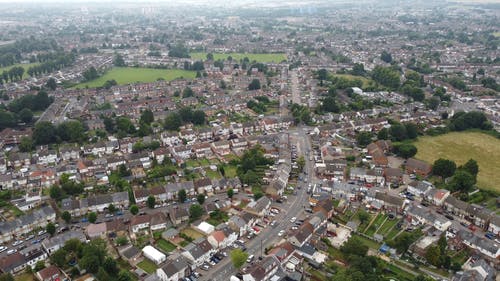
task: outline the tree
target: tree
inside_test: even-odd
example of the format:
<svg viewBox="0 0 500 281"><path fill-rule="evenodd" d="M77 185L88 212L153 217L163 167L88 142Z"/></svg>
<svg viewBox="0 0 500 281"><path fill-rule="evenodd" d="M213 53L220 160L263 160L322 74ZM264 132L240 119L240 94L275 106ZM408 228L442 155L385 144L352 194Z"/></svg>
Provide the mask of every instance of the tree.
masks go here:
<svg viewBox="0 0 500 281"><path fill-rule="evenodd" d="M360 209L357 214L358 219L359 219L361 224L363 224L370 218L369 214L365 211L366 210Z"/></svg>
<svg viewBox="0 0 500 281"><path fill-rule="evenodd" d="M396 71L389 67L376 66L372 72L372 79L384 86L388 87L392 89L396 89L399 88L400 84L400 76L399 72Z"/></svg>
<svg viewBox="0 0 500 281"><path fill-rule="evenodd" d="M68 252L64 249L62 248L58 250L54 252L53 252L50 258L51 263L56 265L61 268L66 265L66 259L68 255Z"/></svg>
<svg viewBox="0 0 500 281"><path fill-rule="evenodd" d="M57 87L57 83L55 79L51 77L47 80L47 81L45 86L50 89L53 90L55 90Z"/></svg>
<svg viewBox="0 0 500 281"><path fill-rule="evenodd" d="M205 201L205 195L203 194L198 194L197 197L197 202L201 205L203 205Z"/></svg>
<svg viewBox="0 0 500 281"><path fill-rule="evenodd" d="M192 120L193 124L197 125L201 125L205 123L206 116L204 111L200 110L197 110L193 112L192 116Z"/></svg>
<svg viewBox="0 0 500 281"><path fill-rule="evenodd" d="M261 88L260 80L258 79L253 79L250 83L248 87L248 90L257 90Z"/></svg>
<svg viewBox="0 0 500 281"><path fill-rule="evenodd" d="M54 224L50 222L46 225L46 229L47 233L49 233L52 237L55 234L56 230L56 228Z"/></svg>
<svg viewBox="0 0 500 281"><path fill-rule="evenodd" d="M394 145L393 151L394 149L394 151L397 155L406 159L413 157L417 153L417 149L416 146L410 143L401 143L403 144Z"/></svg>
<svg viewBox="0 0 500 281"><path fill-rule="evenodd" d="M432 110L437 110L439 106L441 101L440 100L438 97L431 97L427 102L427 107Z"/></svg>
<svg viewBox="0 0 500 281"><path fill-rule="evenodd" d="M365 245L360 239L353 236L350 239L341 246L340 250L343 254L347 256L351 255L364 256L367 254L368 250L368 246Z"/></svg>
<svg viewBox="0 0 500 281"><path fill-rule="evenodd" d="M412 123L405 123L404 125L406 129L407 135L409 139L416 139L418 136L418 128L416 124Z"/></svg>
<svg viewBox="0 0 500 281"><path fill-rule="evenodd" d="M182 122L181 118L179 114L175 112L173 112L168 115L167 116L164 121L164 127L166 130L177 131L182 124Z"/></svg>
<svg viewBox="0 0 500 281"><path fill-rule="evenodd" d="M458 191L464 193L471 191L475 183L475 179L473 175L472 175L468 172L463 170L460 170L456 171L449 185L450 189L453 191Z"/></svg>
<svg viewBox="0 0 500 281"><path fill-rule="evenodd" d="M305 159L303 155L301 155L297 160L297 164L299 171L303 171L304 168L306 163Z"/></svg>
<svg viewBox="0 0 500 281"><path fill-rule="evenodd" d="M203 214L203 208L198 204L192 204L189 209L190 217L191 220L193 221L199 219Z"/></svg>
<svg viewBox="0 0 500 281"><path fill-rule="evenodd" d="M119 270L116 260L111 257L107 257L104 261L103 266L104 270L109 274L113 276L115 276L118 274Z"/></svg>
<svg viewBox="0 0 500 281"><path fill-rule="evenodd" d="M30 152L34 149L34 145L32 139L29 137L22 137L19 146L19 150L22 152Z"/></svg>
<svg viewBox="0 0 500 281"><path fill-rule="evenodd" d="M389 130L390 132L391 137L393 141L402 141L407 139L408 137L407 133L406 128L405 126L399 123L394 123L396 124L392 124Z"/></svg>
<svg viewBox="0 0 500 281"><path fill-rule="evenodd" d="M59 186L55 185L52 185L49 190L49 194L51 198L57 201L59 201L62 197L63 195L62 190Z"/></svg>
<svg viewBox="0 0 500 281"><path fill-rule="evenodd" d="M240 269L245 263L248 257L248 255L247 253L240 249L236 249L231 251L230 255L233 266L237 269Z"/></svg>
<svg viewBox="0 0 500 281"><path fill-rule="evenodd" d="M395 248L398 252L399 253L404 254L408 250L410 246L414 241L415 240L412 234L411 234L407 232L404 232L399 235L393 240L389 241L390 246Z"/></svg>
<svg viewBox="0 0 500 281"><path fill-rule="evenodd" d="M88 214L88 221L91 223L95 223L97 219L97 214L94 212L92 212Z"/></svg>
<svg viewBox="0 0 500 281"><path fill-rule="evenodd" d="M55 142L57 134L56 133L56 129L52 123L47 121L43 121L38 123L37 123L34 128L32 137L35 143L38 144L51 144Z"/></svg>
<svg viewBox="0 0 500 281"><path fill-rule="evenodd" d="M229 199L233 199L232 198L234 195L234 190L231 188L230 187L227 191L227 195Z"/></svg>
<svg viewBox="0 0 500 281"><path fill-rule="evenodd" d="M148 124L149 125L154 121L154 117L153 112L149 109L147 109L141 112L140 120L140 123Z"/></svg>
<svg viewBox="0 0 500 281"><path fill-rule="evenodd" d="M392 55L386 51L384 51L386 50L382 51L381 56L381 60L387 63L393 62L392 61Z"/></svg>
<svg viewBox="0 0 500 281"><path fill-rule="evenodd" d="M118 275L118 281L131 281L133 280L129 273L125 270L121 270Z"/></svg>
<svg viewBox="0 0 500 281"><path fill-rule="evenodd" d="M115 241L118 246L122 246L127 244L128 242L128 240L126 236L120 236L118 237L117 237Z"/></svg>
<svg viewBox="0 0 500 281"><path fill-rule="evenodd" d="M153 195L149 195L147 199L147 203L146 201L148 207L152 209L154 209L154 208L156 204L156 200L154 196Z"/></svg>
<svg viewBox="0 0 500 281"><path fill-rule="evenodd" d="M431 264L435 266L439 266L440 256L441 253L440 252L438 247L436 246L429 246L426 252L425 257L427 261Z"/></svg>
<svg viewBox="0 0 500 281"><path fill-rule="evenodd" d="M383 128L378 132L377 137L377 139L380 140L388 140L389 138L389 130L387 128Z"/></svg>
<svg viewBox="0 0 500 281"><path fill-rule="evenodd" d="M187 88L184 88L182 95L183 98L193 97L194 95L194 91L189 87L185 87Z"/></svg>
<svg viewBox="0 0 500 281"><path fill-rule="evenodd" d="M15 281L14 277L9 273L4 273L0 275L0 281Z"/></svg>
<svg viewBox="0 0 500 281"><path fill-rule="evenodd" d="M71 222L71 218L72 218L70 213L68 211L64 211L61 215L61 217L66 223L70 223Z"/></svg>
<svg viewBox="0 0 500 281"><path fill-rule="evenodd" d="M433 174L439 176L443 178L447 178L452 176L455 172L456 168L456 164L454 161L446 159L440 158L436 160L435 161L432 168L432 170Z"/></svg>
<svg viewBox="0 0 500 281"><path fill-rule="evenodd" d="M459 168L462 169L468 172L476 178L479 171L479 167L477 161L476 161L473 159L469 159L464 165Z"/></svg>
<svg viewBox="0 0 500 281"><path fill-rule="evenodd" d="M109 204L108 207L108 212L112 214L116 212L116 208L113 204Z"/></svg>
<svg viewBox="0 0 500 281"><path fill-rule="evenodd" d="M130 207L130 211L132 215L137 215L139 213L139 209L137 205L133 204L135 205L131 205Z"/></svg>
<svg viewBox="0 0 500 281"><path fill-rule="evenodd" d="M33 112L28 108L24 108L18 113L18 117L20 120L21 121L25 123L30 123L32 121L33 117Z"/></svg>
<svg viewBox="0 0 500 281"><path fill-rule="evenodd" d="M177 199L178 199L180 203L184 203L185 202L187 198L187 194L185 189L182 189L178 191L177 195Z"/></svg>
<svg viewBox="0 0 500 281"><path fill-rule="evenodd" d="M95 79L99 77L99 75L95 67L92 66L86 70L82 73L82 75L84 79L84 81L90 81Z"/></svg>
<svg viewBox="0 0 500 281"><path fill-rule="evenodd" d="M120 54L115 54L113 62L114 65L118 67L122 67L126 66L126 64L124 60L122 55Z"/></svg>
<svg viewBox="0 0 500 281"><path fill-rule="evenodd" d="M320 86L323 86L323 81L327 79L328 77L328 71L325 69L321 69L316 72L317 79L320 80Z"/></svg>
<svg viewBox="0 0 500 281"><path fill-rule="evenodd" d="M39 261L35 264L34 271L37 272L45 268L45 261Z"/></svg>
<svg viewBox="0 0 500 281"><path fill-rule="evenodd" d="M372 142L372 134L369 132L364 131L359 133L358 133L356 138L358 146L365 147Z"/></svg>

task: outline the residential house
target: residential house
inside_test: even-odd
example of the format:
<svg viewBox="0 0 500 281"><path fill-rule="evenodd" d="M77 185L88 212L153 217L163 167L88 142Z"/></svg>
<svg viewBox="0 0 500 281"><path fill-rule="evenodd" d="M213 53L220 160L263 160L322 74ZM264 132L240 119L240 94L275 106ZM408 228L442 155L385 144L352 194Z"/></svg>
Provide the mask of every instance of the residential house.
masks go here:
<svg viewBox="0 0 500 281"><path fill-rule="evenodd" d="M230 146L230 142L225 140L221 141L213 142L211 145L212 149L216 155L223 156L230 154L231 152Z"/></svg>
<svg viewBox="0 0 500 281"><path fill-rule="evenodd" d="M148 214L144 214L146 215L141 215L132 217L130 221L130 228L131 232L136 233L140 231L150 227L151 216Z"/></svg>
<svg viewBox="0 0 500 281"><path fill-rule="evenodd" d="M209 194L213 193L213 187L212 182L210 178L205 177L198 180L194 181L194 186L198 194L205 194L205 193Z"/></svg>
<svg viewBox="0 0 500 281"><path fill-rule="evenodd" d="M38 244L33 244L28 246L24 249L18 251L24 256L26 266L30 266L33 270L35 267L37 262L41 261L45 261L48 257L47 253L44 251L41 245L37 243Z"/></svg>
<svg viewBox="0 0 500 281"><path fill-rule="evenodd" d="M442 206L450 194L450 192L449 190L441 189L430 189L426 195L425 197L427 201L428 201L437 206Z"/></svg>
<svg viewBox="0 0 500 281"><path fill-rule="evenodd" d="M185 247L185 251L181 254L188 259L190 264L193 269L199 267L205 262L209 260L210 258L216 251L208 241L206 238L201 238L194 241Z"/></svg>
<svg viewBox="0 0 500 281"><path fill-rule="evenodd" d="M304 222L299 228L288 237L288 241L292 244L297 247L301 247L302 246L309 241L312 236L314 231L314 227L308 222Z"/></svg>
<svg viewBox="0 0 500 281"><path fill-rule="evenodd" d="M42 242L42 246L49 255L54 252L63 247L66 242L67 241L71 239L77 239L82 242L86 242L87 240L83 232L81 231L70 230L70 231L57 235L43 241Z"/></svg>
<svg viewBox="0 0 500 281"><path fill-rule="evenodd" d="M250 213L259 217L263 217L267 215L269 211L271 205L271 201L267 196L263 196L256 201L254 201L250 202L245 208L246 212Z"/></svg>
<svg viewBox="0 0 500 281"><path fill-rule="evenodd" d="M36 277L38 281L52 281L65 280L66 276L63 274L59 268L53 265L50 266L45 268L35 273L35 277Z"/></svg>
<svg viewBox="0 0 500 281"><path fill-rule="evenodd" d="M412 181L414 182L410 182L407 186L407 191L420 198L425 198L425 196L430 190L434 188L434 187L430 182L424 181Z"/></svg>
<svg viewBox="0 0 500 281"><path fill-rule="evenodd" d="M189 213L186 208L180 207L178 208L171 209L171 210L169 214L171 220L174 225L178 225L184 222L189 220Z"/></svg>
<svg viewBox="0 0 500 281"><path fill-rule="evenodd" d="M162 212L159 212L152 214L150 220L150 227L151 231L155 231L167 228L168 223L167 216Z"/></svg>
<svg viewBox="0 0 500 281"><path fill-rule="evenodd" d="M189 265L188 261L184 256L180 255L175 258L176 259L171 259L167 260L165 264L161 267L156 270L156 274L161 281L176 281L181 280L185 277L191 275L191 269Z"/></svg>
<svg viewBox="0 0 500 281"><path fill-rule="evenodd" d="M279 270L280 266L280 261L274 255L270 255L265 257L260 261L253 265L243 276L243 281L255 281L268 280Z"/></svg>
<svg viewBox="0 0 500 281"><path fill-rule="evenodd" d="M405 168L407 173L411 174L415 174L425 178L431 173L432 169L432 165L431 165L426 162L412 158L411 158L406 161Z"/></svg>
<svg viewBox="0 0 500 281"><path fill-rule="evenodd" d="M15 274L23 270L26 266L25 259L23 255L17 252L16 253L9 255L5 256L2 258L0 258L0 272L2 273L6 273Z"/></svg>

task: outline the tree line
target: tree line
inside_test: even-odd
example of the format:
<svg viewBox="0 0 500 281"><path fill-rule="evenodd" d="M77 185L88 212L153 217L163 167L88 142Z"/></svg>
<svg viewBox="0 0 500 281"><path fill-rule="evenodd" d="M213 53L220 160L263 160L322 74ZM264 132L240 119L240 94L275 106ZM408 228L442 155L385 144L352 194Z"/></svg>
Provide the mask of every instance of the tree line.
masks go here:
<svg viewBox="0 0 500 281"><path fill-rule="evenodd" d="M33 116L33 111L40 111L44 110L53 102L53 98L48 96L46 92L42 90L35 95L29 94L25 95L10 102L6 108L3 104L0 107L0 130L7 128L11 128L16 127L19 122L28 123L32 122Z"/></svg>
<svg viewBox="0 0 500 281"><path fill-rule="evenodd" d="M22 53L29 53L35 51L41 51L58 50L59 48L57 42L53 39L37 39L33 37L21 39L11 44L5 45L0 47L0 66L3 67L9 66L18 63L22 60Z"/></svg>
<svg viewBox="0 0 500 281"><path fill-rule="evenodd" d="M53 72L72 65L76 59L76 54L72 52L68 53L60 52L47 57L47 60L38 65L33 66L28 69L27 72L30 76L35 77L44 74Z"/></svg>

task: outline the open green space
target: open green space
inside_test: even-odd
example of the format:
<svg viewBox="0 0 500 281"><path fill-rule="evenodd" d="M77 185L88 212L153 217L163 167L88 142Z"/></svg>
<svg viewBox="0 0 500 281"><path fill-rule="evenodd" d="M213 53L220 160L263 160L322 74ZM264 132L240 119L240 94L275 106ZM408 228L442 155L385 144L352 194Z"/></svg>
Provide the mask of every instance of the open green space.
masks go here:
<svg viewBox="0 0 500 281"><path fill-rule="evenodd" d="M123 67L114 67L103 75L96 79L73 86L72 88L83 88L87 87L91 88L103 86L106 81L114 79L118 85L124 85L139 82L153 82L162 79L169 81L180 78L191 79L195 78L197 72L178 69L161 69L145 68Z"/></svg>
<svg viewBox="0 0 500 281"><path fill-rule="evenodd" d="M33 275L34 274L26 273L22 273L22 274L15 276L14 280L19 281L34 281L35 279Z"/></svg>
<svg viewBox="0 0 500 281"><path fill-rule="evenodd" d="M141 268L141 269L150 274L154 273L156 271L157 267L153 262L145 258L145 259L137 264L137 267Z"/></svg>
<svg viewBox="0 0 500 281"><path fill-rule="evenodd" d="M35 66L40 64L38 63L29 63L25 64L15 64L10 66L4 67L0 67L0 73L2 73L5 71L9 71L11 68L16 67L22 67L24 68L23 79L25 79L30 76L27 73L27 71L30 67Z"/></svg>
<svg viewBox="0 0 500 281"><path fill-rule="evenodd" d="M419 137L415 144L418 150L416 158L426 161L431 164L439 158L444 158L452 160L456 162L458 166L463 164L470 159L476 160L479 166L479 170L477 186L482 189L500 192L500 166L498 162L500 158L500 140L492 136L478 132L453 132L434 137L428 136Z"/></svg>
<svg viewBox="0 0 500 281"><path fill-rule="evenodd" d="M204 236L201 233L191 228L185 228L180 232L188 236L194 240L199 239L197 238L201 238Z"/></svg>
<svg viewBox="0 0 500 281"><path fill-rule="evenodd" d="M494 36L498 38L499 36L500 38L500 32L494 32L493 35Z"/></svg>
<svg viewBox="0 0 500 281"><path fill-rule="evenodd" d="M174 251L176 248L176 246L170 242L163 239L159 239L156 243L156 246L160 249L166 253L168 253Z"/></svg>
<svg viewBox="0 0 500 281"><path fill-rule="evenodd" d="M346 79L351 80L357 79L362 81L363 83L363 88L369 86L371 81L372 82L373 82L372 80L361 76L357 76L349 74L335 74L332 76L337 77L341 77Z"/></svg>
<svg viewBox="0 0 500 281"><path fill-rule="evenodd" d="M360 239L365 245L374 250L378 250L380 248L381 244L378 243L363 236L357 234L353 234L352 237L355 237Z"/></svg>
<svg viewBox="0 0 500 281"><path fill-rule="evenodd" d="M212 53L214 57L214 60L227 60L229 56L236 62L238 62L246 57L248 58L250 62L254 61L264 63L268 63L273 62L278 63L282 61L288 59L284 53ZM190 54L191 58L197 60L206 60L207 52L195 52Z"/></svg>

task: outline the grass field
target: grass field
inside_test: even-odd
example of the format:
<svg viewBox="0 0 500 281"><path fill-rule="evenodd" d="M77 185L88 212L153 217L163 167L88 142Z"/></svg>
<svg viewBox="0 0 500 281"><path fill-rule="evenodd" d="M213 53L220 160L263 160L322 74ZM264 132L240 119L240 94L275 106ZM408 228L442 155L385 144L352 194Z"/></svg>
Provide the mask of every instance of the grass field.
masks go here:
<svg viewBox="0 0 500 281"><path fill-rule="evenodd" d="M272 62L278 63L282 61L288 59L284 53L255 53L257 54L249 53L213 53L214 60L226 60L230 55L234 61L238 61L247 57L251 61L249 62L255 61L263 63L267 63ZM207 53L205 52L196 52L194 53L190 53L191 58L198 60L205 60Z"/></svg>
<svg viewBox="0 0 500 281"><path fill-rule="evenodd" d="M190 237L194 240L195 240L204 236L199 232L191 228L185 228L185 229L180 232L183 233Z"/></svg>
<svg viewBox="0 0 500 281"><path fill-rule="evenodd" d="M336 77L340 77L345 78L349 80L359 79L360 80L363 82L363 86L361 87L367 87L372 80L369 79L361 76L357 76L348 74L335 74L332 76Z"/></svg>
<svg viewBox="0 0 500 281"><path fill-rule="evenodd" d="M18 275L13 279L16 281L34 281L35 279L33 275L34 274L25 273L21 273L23 274Z"/></svg>
<svg viewBox="0 0 500 281"><path fill-rule="evenodd" d="M165 239L161 239L156 242L156 246L160 249L166 253L168 253L176 249L176 246L168 241L164 240Z"/></svg>
<svg viewBox="0 0 500 281"><path fill-rule="evenodd" d="M388 219L381 227L378 232L378 234L384 235L385 238L386 234L391 230L392 230L393 226L395 229L395 225L399 222L398 221L397 219L390 220Z"/></svg>
<svg viewBox="0 0 500 281"><path fill-rule="evenodd" d="M137 267L141 268L141 269L150 274L154 273L156 271L157 267L153 262L146 258L145 259L137 264Z"/></svg>
<svg viewBox="0 0 500 281"><path fill-rule="evenodd" d="M493 35L494 36L498 38L499 36L500 38L500 32L494 32Z"/></svg>
<svg viewBox="0 0 500 281"><path fill-rule="evenodd" d="M418 150L416 158L426 161L432 164L437 158L444 158L454 160L458 166L463 164L470 159L474 159L478 162L479 168L478 180L477 184L479 188L487 190L492 190L496 192L500 192L500 167L499 163L500 155L500 140L489 135L478 132L453 132L447 134L434 137L425 136L419 138L415 144Z"/></svg>
<svg viewBox="0 0 500 281"><path fill-rule="evenodd" d="M27 64L15 64L10 66L4 67L0 67L0 73L2 73L5 71L7 71L14 67L19 67L19 66L24 68L23 79L25 79L30 76L26 73L29 68L36 65L39 65L39 63L29 63Z"/></svg>
<svg viewBox="0 0 500 281"><path fill-rule="evenodd" d="M123 85L138 82L152 82L156 81L160 78L170 81L179 78L194 79L197 72L178 69L160 69L144 68L122 67L116 67L106 72L106 73L102 76L94 80L78 84L71 88L84 88L88 86L89 88L100 87L108 80L115 80L119 85Z"/></svg>

